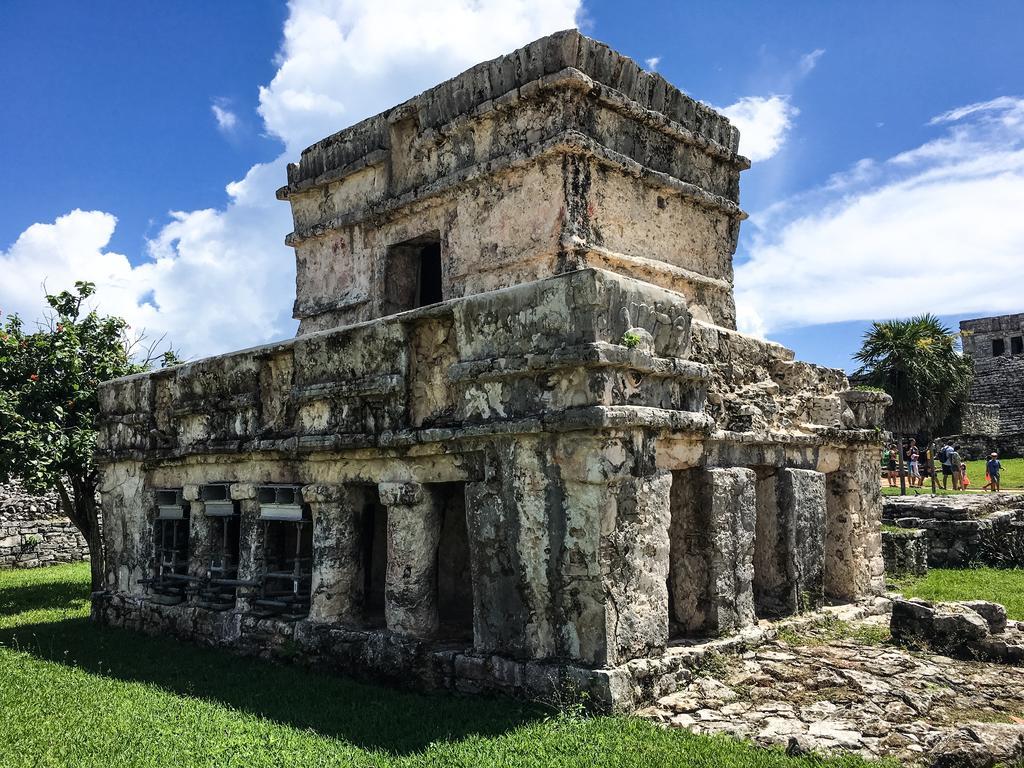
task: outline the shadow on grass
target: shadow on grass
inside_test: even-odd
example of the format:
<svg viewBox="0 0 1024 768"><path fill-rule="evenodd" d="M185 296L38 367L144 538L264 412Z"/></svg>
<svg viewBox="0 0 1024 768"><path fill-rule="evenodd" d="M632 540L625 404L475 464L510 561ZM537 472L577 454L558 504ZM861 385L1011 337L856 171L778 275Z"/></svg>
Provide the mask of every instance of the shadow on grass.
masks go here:
<svg viewBox="0 0 1024 768"><path fill-rule="evenodd" d="M545 716L541 707L498 697L461 697L456 695L403 692L318 673L296 666L281 665L159 637L150 637L126 630L98 627L85 617L0 629L0 646L12 648L43 659L123 681L150 683L175 694L202 698L291 727L312 730L323 736L339 739L361 748L400 755L418 752L434 742L459 740L471 735L495 736ZM31 607L52 609L82 597L80 582L72 599L57 583L50 589L27 587L13 600L23 611ZM2 596L5 606L9 599L10 587Z"/></svg>
<svg viewBox="0 0 1024 768"><path fill-rule="evenodd" d="M0 587L0 617L37 610L64 611L79 609L88 602L89 596L87 592L83 594L82 581L67 579L22 584Z"/></svg>

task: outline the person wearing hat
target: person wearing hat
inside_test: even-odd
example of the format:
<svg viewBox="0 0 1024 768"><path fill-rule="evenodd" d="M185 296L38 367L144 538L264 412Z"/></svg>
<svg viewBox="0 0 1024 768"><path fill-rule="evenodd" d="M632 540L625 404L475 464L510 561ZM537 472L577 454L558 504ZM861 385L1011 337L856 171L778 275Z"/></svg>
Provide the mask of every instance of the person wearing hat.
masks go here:
<svg viewBox="0 0 1024 768"><path fill-rule="evenodd" d="M988 482L983 486L982 491L991 487L991 491L1000 491L1000 476L1001 465L996 452L992 452L989 457L986 463L986 473Z"/></svg>

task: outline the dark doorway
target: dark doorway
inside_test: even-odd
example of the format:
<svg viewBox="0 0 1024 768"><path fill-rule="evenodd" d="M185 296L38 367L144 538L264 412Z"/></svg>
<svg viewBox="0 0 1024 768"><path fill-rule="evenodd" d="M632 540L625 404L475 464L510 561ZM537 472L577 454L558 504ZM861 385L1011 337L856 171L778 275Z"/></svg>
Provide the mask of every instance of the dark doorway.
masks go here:
<svg viewBox="0 0 1024 768"><path fill-rule="evenodd" d="M1024 337L1017 336L1011 338L1011 355L1017 355L1024 354Z"/></svg>
<svg viewBox="0 0 1024 768"><path fill-rule="evenodd" d="M439 234L433 233L391 246L388 251L384 290L384 314L393 314L443 301L441 251Z"/></svg>
<svg viewBox="0 0 1024 768"><path fill-rule="evenodd" d="M437 558L438 566L438 616L440 624L440 635L446 639L460 639L473 640L473 599L465 500L465 483L445 483L434 486L442 512L441 527Z"/></svg>
<svg viewBox="0 0 1024 768"><path fill-rule="evenodd" d="M381 504L376 489L372 488L367 491L366 499L362 514L360 536L362 563L363 589L363 612L365 622L371 626L383 626L385 622L384 610L385 600L385 585L387 566L387 508Z"/></svg>
<svg viewBox="0 0 1024 768"><path fill-rule="evenodd" d="M1002 339L992 339L992 356L1000 356L1004 354L1005 350L1005 341Z"/></svg>

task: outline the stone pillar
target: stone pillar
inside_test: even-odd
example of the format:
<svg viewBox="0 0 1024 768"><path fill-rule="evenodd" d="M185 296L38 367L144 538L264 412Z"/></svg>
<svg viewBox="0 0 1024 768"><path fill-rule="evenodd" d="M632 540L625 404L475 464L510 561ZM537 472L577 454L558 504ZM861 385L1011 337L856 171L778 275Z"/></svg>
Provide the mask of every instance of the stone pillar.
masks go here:
<svg viewBox="0 0 1024 768"><path fill-rule="evenodd" d="M668 641L668 537L670 474L655 467L653 438L641 431L615 437L591 436L566 436L559 441L557 456L562 484L548 498L561 499L560 509L549 509L551 548L558 555L558 585L553 594L559 631L559 654L591 665L613 665L661 651Z"/></svg>
<svg viewBox="0 0 1024 768"><path fill-rule="evenodd" d="M255 581L262 572L264 559L264 528L259 519L259 509L256 497L256 486L246 483L238 483L230 485L230 499L240 502L239 535L239 554L238 577L240 581ZM252 598L258 594L258 587L242 587L237 590L236 610L247 611L252 608Z"/></svg>
<svg viewBox="0 0 1024 768"><path fill-rule="evenodd" d="M146 484L146 474L140 461L121 461L104 466L100 488L103 525L102 530L107 555L105 588L141 596L146 593L146 587L138 582L151 575L154 546L153 519L156 512L153 492Z"/></svg>
<svg viewBox="0 0 1024 768"><path fill-rule="evenodd" d="M552 556L549 532L548 473L552 466L546 441L518 439L495 441L485 479L466 483L467 530L469 535L474 607L474 646L480 652L495 652L516 657L544 658L556 655L556 638L551 600L549 562Z"/></svg>
<svg viewBox="0 0 1024 768"><path fill-rule="evenodd" d="M365 500L365 492L358 487L329 485L309 485L302 489L303 500L310 505L313 522L312 574L310 620L324 622L356 623L359 619L363 601L363 578L359 532L359 523Z"/></svg>
<svg viewBox="0 0 1024 768"><path fill-rule="evenodd" d="M742 468L688 469L673 473L670 535L671 553L670 574L673 619L684 633L722 634L738 630L753 623L754 615L752 584L756 511L755 472Z"/></svg>
<svg viewBox="0 0 1024 768"><path fill-rule="evenodd" d="M388 629L397 633L426 638L435 635L439 626L437 600L437 554L441 525L441 512L435 499L428 489L417 483L382 483L378 485L381 503L387 507L387 566L385 592L385 620Z"/></svg>
<svg viewBox="0 0 1024 768"><path fill-rule="evenodd" d="M205 516L205 505L200 496L200 485L185 485L182 490L182 494L185 501L189 502L189 559L188 574L195 578L203 578L207 575L210 552L211 538L210 531L211 527L209 519Z"/></svg>
<svg viewBox="0 0 1024 768"><path fill-rule="evenodd" d="M838 468L826 476L827 488L827 508L824 568L824 592L829 597L842 600L854 600L884 591L884 564L881 551L881 498L876 445L872 444L862 449L845 450L841 454Z"/></svg>
<svg viewBox="0 0 1024 768"><path fill-rule="evenodd" d="M753 586L756 612L759 616L772 617L787 615L820 606L824 601L823 581L824 540L826 519L825 477L821 472L793 469L778 469L758 473L757 479L757 513L755 541Z"/></svg>

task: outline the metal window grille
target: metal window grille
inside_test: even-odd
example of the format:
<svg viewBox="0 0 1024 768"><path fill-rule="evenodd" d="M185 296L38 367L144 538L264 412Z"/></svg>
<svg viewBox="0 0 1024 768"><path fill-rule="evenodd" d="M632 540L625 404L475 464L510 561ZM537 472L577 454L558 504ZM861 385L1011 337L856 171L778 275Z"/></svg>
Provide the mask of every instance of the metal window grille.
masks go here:
<svg viewBox="0 0 1024 768"><path fill-rule="evenodd" d="M154 522L154 556L153 577L141 581L148 586L149 592L161 602L172 604L183 601L186 596L186 590L191 580L188 574L189 540L189 504L183 500L181 489L161 489L156 492L157 512Z"/></svg>
<svg viewBox="0 0 1024 768"><path fill-rule="evenodd" d="M303 503L300 488L295 486L264 486L257 489L264 546L259 595L254 601L254 607L267 615L274 615L289 620L303 618L309 614L312 574L312 520L309 506Z"/></svg>

